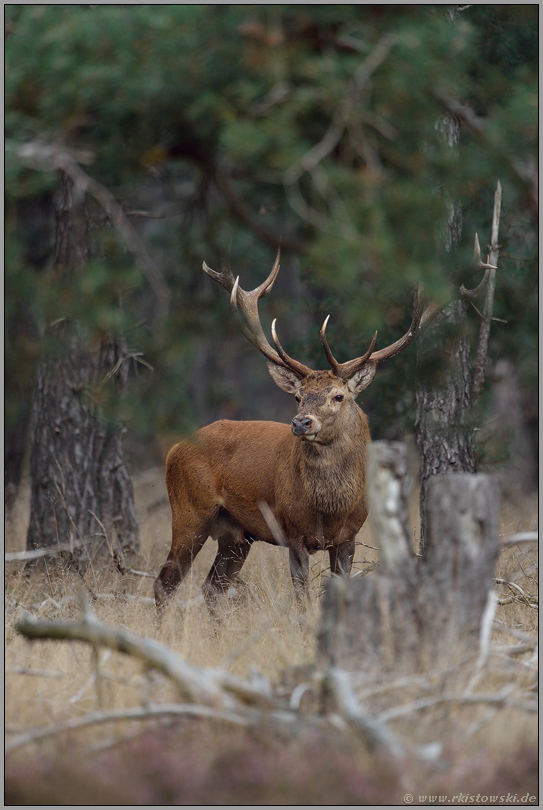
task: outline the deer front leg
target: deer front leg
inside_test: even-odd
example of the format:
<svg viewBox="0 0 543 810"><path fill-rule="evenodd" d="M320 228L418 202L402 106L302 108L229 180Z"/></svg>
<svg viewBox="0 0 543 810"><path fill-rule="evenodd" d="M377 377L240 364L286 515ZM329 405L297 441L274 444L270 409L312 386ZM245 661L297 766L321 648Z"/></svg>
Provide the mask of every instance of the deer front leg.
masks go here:
<svg viewBox="0 0 543 810"><path fill-rule="evenodd" d="M349 578L355 551L355 539L354 537L338 546L329 547L330 568L333 575L341 575Z"/></svg>
<svg viewBox="0 0 543 810"><path fill-rule="evenodd" d="M300 542L293 546L289 546L289 561L290 571L296 598L299 604L308 594L309 578L309 554L307 550Z"/></svg>

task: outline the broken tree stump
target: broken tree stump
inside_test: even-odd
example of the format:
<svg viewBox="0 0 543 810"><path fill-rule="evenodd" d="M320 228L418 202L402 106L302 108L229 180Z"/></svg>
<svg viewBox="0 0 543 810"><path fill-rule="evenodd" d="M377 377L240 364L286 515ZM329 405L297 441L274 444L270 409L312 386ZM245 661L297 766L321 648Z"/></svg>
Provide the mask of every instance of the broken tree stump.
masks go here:
<svg viewBox="0 0 543 810"><path fill-rule="evenodd" d="M330 578L324 595L318 645L318 657L321 664L338 666L351 671L422 671L441 662L476 654L482 617L493 582L495 563L499 547L497 522L498 506L498 486L494 479L485 475L457 473L434 476L428 484L428 536L425 559L417 559L412 546L407 516L406 447L401 443L374 442L368 449L368 498L371 518L380 552L380 561L373 575L348 579Z"/></svg>
<svg viewBox="0 0 543 810"><path fill-rule="evenodd" d="M493 477L480 474L456 473L433 476L428 483L427 507L428 519L428 534L425 556L420 565L419 600L419 614L423 616L430 611L425 623L425 631L432 646L455 646L460 642L477 641L482 617L489 591L493 588L494 570L499 550L498 519L499 498L498 483Z"/></svg>

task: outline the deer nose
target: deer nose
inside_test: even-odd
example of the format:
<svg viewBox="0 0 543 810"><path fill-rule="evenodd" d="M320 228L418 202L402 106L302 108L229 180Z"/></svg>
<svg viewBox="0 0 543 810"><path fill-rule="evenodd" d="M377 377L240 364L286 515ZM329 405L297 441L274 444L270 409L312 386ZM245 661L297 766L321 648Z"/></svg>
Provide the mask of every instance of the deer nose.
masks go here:
<svg viewBox="0 0 543 810"><path fill-rule="evenodd" d="M298 436L303 435L308 433L312 430L313 426L313 420L309 417L303 417L297 416L292 419L292 430L294 435Z"/></svg>

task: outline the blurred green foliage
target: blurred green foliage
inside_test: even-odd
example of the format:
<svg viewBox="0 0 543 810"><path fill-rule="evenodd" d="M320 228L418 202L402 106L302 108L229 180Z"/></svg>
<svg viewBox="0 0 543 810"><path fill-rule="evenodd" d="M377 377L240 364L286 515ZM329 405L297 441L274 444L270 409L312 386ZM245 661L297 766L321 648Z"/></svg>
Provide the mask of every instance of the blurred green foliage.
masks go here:
<svg viewBox="0 0 543 810"><path fill-rule="evenodd" d="M512 357L527 388L537 385L536 223L528 200L537 151L538 5L133 5L28 5L6 5L5 131L8 142L5 172L6 216L6 366L16 376L44 353L45 324L62 317L80 320L91 333L120 330L154 368L153 374L140 365L125 408L135 430L169 432L187 428L199 419L189 383L196 352L204 337L235 333L224 292L212 288L199 269L203 258L216 268L228 260L248 289L261 281L274 261L274 237L292 249L305 293L292 301L278 289L264 305L285 320L311 316L306 335L294 334L287 348L324 367L317 329L330 311L329 339L339 361L362 353L377 328L379 347L396 339L409 324L413 287L423 281L427 295L443 303L455 296L455 285L476 286L481 276L470 269L474 232L479 233L483 250L489 237L493 195L498 177L504 189L500 238L502 245L496 297L497 322L491 332L491 357ZM84 169L114 193L127 211L141 208L165 214L162 218L133 218L171 289L170 311L159 333L150 326L154 300L148 283L117 232L105 229L94 260L68 280L54 276L54 173L27 168L16 154L22 144L35 139L62 144L92 160ZM375 435L392 437L413 421L415 352L411 350L382 369L364 399ZM444 98L467 105L484 125L482 136L462 126L457 146L448 144ZM459 250L446 255L440 242L452 201L464 212ZM31 339L17 330L22 310L36 328ZM16 418L18 389L7 386L8 414Z"/></svg>

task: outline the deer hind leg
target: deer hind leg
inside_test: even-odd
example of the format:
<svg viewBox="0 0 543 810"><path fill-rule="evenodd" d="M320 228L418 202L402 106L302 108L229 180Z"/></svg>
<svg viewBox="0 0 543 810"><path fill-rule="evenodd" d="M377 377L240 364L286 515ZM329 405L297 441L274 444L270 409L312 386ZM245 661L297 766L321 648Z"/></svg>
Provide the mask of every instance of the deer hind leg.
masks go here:
<svg viewBox="0 0 543 810"><path fill-rule="evenodd" d="M216 607L217 597L227 592L229 587L236 584L237 577L249 553L252 542L240 532L233 533L229 531L222 534L218 537L218 550L212 566L204 583L202 590L209 612L215 618L219 618Z"/></svg>
<svg viewBox="0 0 543 810"><path fill-rule="evenodd" d="M187 515L184 521L174 520L173 525L171 550L154 584L155 602L160 614L173 597L178 587L189 571L195 558L203 546L209 534L208 528L212 519L191 520L191 516Z"/></svg>
<svg viewBox="0 0 543 810"><path fill-rule="evenodd" d="M330 568L332 574L348 577L350 573L354 556L355 548L355 538L350 538L352 539L337 546L329 547Z"/></svg>

